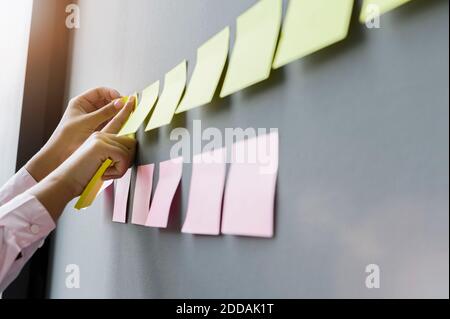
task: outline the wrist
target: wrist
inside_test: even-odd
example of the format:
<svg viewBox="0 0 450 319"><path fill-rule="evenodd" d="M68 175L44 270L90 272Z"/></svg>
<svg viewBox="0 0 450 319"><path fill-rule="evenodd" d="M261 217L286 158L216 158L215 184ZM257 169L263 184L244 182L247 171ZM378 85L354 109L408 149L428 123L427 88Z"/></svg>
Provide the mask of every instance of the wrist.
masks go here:
<svg viewBox="0 0 450 319"><path fill-rule="evenodd" d="M29 190L27 192L36 197L47 210L55 222L57 221L66 206L72 199L76 197L76 192L73 188L71 184L65 179L53 174L51 174Z"/></svg>
<svg viewBox="0 0 450 319"><path fill-rule="evenodd" d="M79 196L83 189L82 188L76 181L75 178L68 177L63 175L63 176L57 175L56 173L54 177L52 173L48 178L49 178L55 187L56 187L61 191L59 191L64 198L68 201L69 201Z"/></svg>
<svg viewBox="0 0 450 319"><path fill-rule="evenodd" d="M39 182L45 178L64 162L64 156L57 146L53 144L46 144L33 158L29 160L25 167L32 177L38 182Z"/></svg>

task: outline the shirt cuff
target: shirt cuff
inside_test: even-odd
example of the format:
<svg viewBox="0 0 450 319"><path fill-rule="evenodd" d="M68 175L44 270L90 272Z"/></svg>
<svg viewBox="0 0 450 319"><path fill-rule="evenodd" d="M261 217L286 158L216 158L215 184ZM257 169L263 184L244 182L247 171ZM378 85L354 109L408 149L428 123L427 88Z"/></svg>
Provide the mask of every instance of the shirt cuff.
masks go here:
<svg viewBox="0 0 450 319"><path fill-rule="evenodd" d="M15 245L21 250L45 238L56 227L55 223L46 209L37 198L27 193L23 193L12 200L0 208L0 228L4 228L4 239L10 244Z"/></svg>
<svg viewBox="0 0 450 319"><path fill-rule="evenodd" d="M23 193L32 187L37 184L36 180L32 177L28 171L23 166L0 190L0 206L6 203L14 198L18 195Z"/></svg>

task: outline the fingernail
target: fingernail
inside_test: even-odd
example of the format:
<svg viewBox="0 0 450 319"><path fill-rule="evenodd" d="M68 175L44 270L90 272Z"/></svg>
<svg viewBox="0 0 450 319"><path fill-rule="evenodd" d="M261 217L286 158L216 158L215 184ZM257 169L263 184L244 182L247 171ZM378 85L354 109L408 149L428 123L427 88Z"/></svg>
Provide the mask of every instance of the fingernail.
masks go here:
<svg viewBox="0 0 450 319"><path fill-rule="evenodd" d="M115 101L114 104L115 108L120 109L124 106L124 102L123 99L119 99Z"/></svg>

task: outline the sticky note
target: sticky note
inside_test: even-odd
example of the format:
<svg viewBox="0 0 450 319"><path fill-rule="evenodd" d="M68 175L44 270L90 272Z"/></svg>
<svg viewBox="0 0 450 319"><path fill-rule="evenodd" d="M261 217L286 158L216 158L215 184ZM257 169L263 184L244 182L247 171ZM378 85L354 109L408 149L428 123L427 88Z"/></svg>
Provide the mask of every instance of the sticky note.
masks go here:
<svg viewBox="0 0 450 319"><path fill-rule="evenodd" d="M344 39L348 33L354 0L290 0L286 16L282 30L273 66L275 69L283 66L297 59L301 58Z"/></svg>
<svg viewBox="0 0 450 319"><path fill-rule="evenodd" d="M225 234L262 237L272 237L274 225L274 206L277 174L278 168L278 133L274 132L269 134L236 143L233 147L232 152L232 160L225 190L222 216L221 233Z"/></svg>
<svg viewBox="0 0 450 319"><path fill-rule="evenodd" d="M98 193L102 187L103 183L102 177L105 172L112 164L112 160L108 159L102 164L95 174L91 179L79 198L75 205L75 209L80 210L91 206Z"/></svg>
<svg viewBox="0 0 450 319"><path fill-rule="evenodd" d="M113 221L120 223L126 223L126 218L128 198L129 191L131 179L131 175L132 169L130 168L122 178L116 180L115 189L114 203L113 216Z"/></svg>
<svg viewBox="0 0 450 319"><path fill-rule="evenodd" d="M212 152L194 156L187 212L185 220L182 229L182 233L188 233L206 235L220 235L220 230L221 216L223 195L226 171L226 151L223 149L219 149Z"/></svg>
<svg viewBox="0 0 450 319"><path fill-rule="evenodd" d="M153 108L156 101L158 97L159 91L159 80L142 91L142 95L138 104L136 108L118 134L118 136L124 136L136 133L140 126Z"/></svg>
<svg viewBox="0 0 450 319"><path fill-rule="evenodd" d="M160 163L159 168L159 178L158 182L151 205L147 220L145 225L150 227L167 228L170 210L171 206L182 176L183 160L181 157Z"/></svg>
<svg viewBox="0 0 450 319"><path fill-rule="evenodd" d="M114 199L114 181L112 180L108 180L108 181L104 183L103 187L104 195L103 200L104 198L104 207L108 212L112 212L113 211Z"/></svg>
<svg viewBox="0 0 450 319"><path fill-rule="evenodd" d="M137 169L136 180L134 192L133 206L132 217L131 223L138 225L145 225L149 210L152 190L152 186L154 169L154 164L150 164L148 165L138 166Z"/></svg>
<svg viewBox="0 0 450 319"><path fill-rule="evenodd" d="M182 100L176 112L178 114L193 108L210 103L213 98L218 85L227 59L229 47L230 29L227 27L200 47L197 52L197 63L183 99Z"/></svg>
<svg viewBox="0 0 450 319"><path fill-rule="evenodd" d="M109 181L104 181L102 187L101 187L99 192L97 193L99 194L101 193L111 186L114 182L114 180L107 180Z"/></svg>
<svg viewBox="0 0 450 319"><path fill-rule="evenodd" d="M187 75L187 61L185 60L165 75L164 89L146 128L146 131L148 131L170 124L183 93L186 85Z"/></svg>
<svg viewBox="0 0 450 319"><path fill-rule="evenodd" d="M398 7L412 0L363 0L363 2L359 19L361 23L367 23L365 22L374 18L379 15L381 15Z"/></svg>
<svg viewBox="0 0 450 319"><path fill-rule="evenodd" d="M280 29L282 16L282 0L262 0L237 18L236 40L231 56L223 87L221 91L220 97L225 97L240 90L266 79L270 76L272 64Z"/></svg>

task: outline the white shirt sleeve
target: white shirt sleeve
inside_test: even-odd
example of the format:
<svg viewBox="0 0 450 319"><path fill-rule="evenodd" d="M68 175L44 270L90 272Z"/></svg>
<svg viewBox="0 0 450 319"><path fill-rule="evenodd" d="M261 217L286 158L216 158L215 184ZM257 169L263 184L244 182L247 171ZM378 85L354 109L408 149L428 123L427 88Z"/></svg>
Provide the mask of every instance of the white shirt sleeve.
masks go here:
<svg viewBox="0 0 450 319"><path fill-rule="evenodd" d="M0 189L0 293L16 278L25 264L42 244L47 236L56 226L53 220L44 206L33 196L24 192L36 184L36 182L25 169L21 169L14 177L9 180L5 186Z"/></svg>

